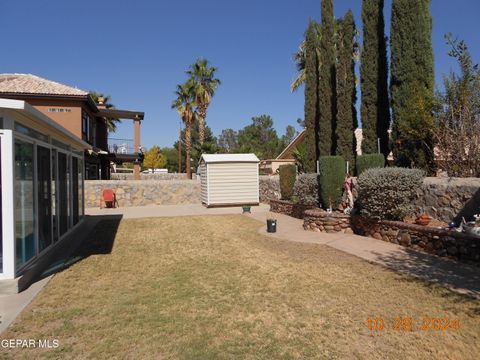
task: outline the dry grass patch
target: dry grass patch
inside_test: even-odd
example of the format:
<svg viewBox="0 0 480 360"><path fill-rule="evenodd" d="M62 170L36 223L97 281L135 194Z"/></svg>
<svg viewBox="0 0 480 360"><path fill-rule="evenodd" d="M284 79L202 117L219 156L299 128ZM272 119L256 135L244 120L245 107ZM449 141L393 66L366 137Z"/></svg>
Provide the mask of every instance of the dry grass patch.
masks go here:
<svg viewBox="0 0 480 360"><path fill-rule="evenodd" d="M480 352L480 301L456 295L444 289L402 276L325 246L293 243L265 237L257 233L259 223L243 215L122 220L111 254L90 256L55 277L1 338L59 338L59 349L44 351L27 349L4 352L2 356L28 359L40 355L47 358L145 358L184 359L243 358L247 359L358 358L474 359ZM396 316L408 316L420 321L424 316L460 319L460 330L407 332L390 330L371 332L366 325L367 317L381 316L392 323ZM100 243L102 236L100 232L89 246L94 247ZM113 224L106 222L99 226L105 233Z"/></svg>

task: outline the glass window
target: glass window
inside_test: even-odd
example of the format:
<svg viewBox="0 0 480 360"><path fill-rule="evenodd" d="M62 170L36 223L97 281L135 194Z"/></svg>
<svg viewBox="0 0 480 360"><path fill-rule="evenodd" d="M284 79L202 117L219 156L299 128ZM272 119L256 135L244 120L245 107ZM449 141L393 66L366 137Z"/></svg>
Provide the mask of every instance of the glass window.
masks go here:
<svg viewBox="0 0 480 360"><path fill-rule="evenodd" d="M68 168L67 159L67 155L59 151L57 155L58 165L57 195L58 201L58 208L59 230L59 235L60 237L67 232L69 226L68 209L68 183L67 174Z"/></svg>
<svg viewBox="0 0 480 360"><path fill-rule="evenodd" d="M72 174L73 172L72 181L72 213L73 225L77 224L79 220L79 177L77 176L78 168L78 158L74 157L72 157Z"/></svg>
<svg viewBox="0 0 480 360"><path fill-rule="evenodd" d="M90 131L89 126L90 128L90 118L88 114L85 110L82 110L82 139L86 141L88 141L90 140L89 135Z"/></svg>
<svg viewBox="0 0 480 360"><path fill-rule="evenodd" d="M79 159L78 164L78 185L79 183L78 191L78 195L79 199L78 203L79 209L79 215L81 218L84 214L84 206L83 201L84 203L83 197L84 191L84 187L83 166L83 160Z"/></svg>
<svg viewBox="0 0 480 360"><path fill-rule="evenodd" d="M50 157L50 149L41 146L37 146L37 198L38 220L39 252L51 245L53 240L52 237L52 199Z"/></svg>
<svg viewBox="0 0 480 360"><path fill-rule="evenodd" d="M57 170L56 166L57 162L57 150L52 149L51 154L51 163L54 165L51 167L52 171L51 180L52 202L52 225L53 241L56 242L59 237L59 218L57 200L58 202L57 189L58 187L56 182L57 178Z"/></svg>
<svg viewBox="0 0 480 360"><path fill-rule="evenodd" d="M39 132L21 124L17 122L15 122L15 130L18 132L28 136L42 141L47 142L49 141L49 137Z"/></svg>
<svg viewBox="0 0 480 360"><path fill-rule="evenodd" d="M93 146L97 146L97 125L95 119L93 119L92 122L92 137L91 139Z"/></svg>
<svg viewBox="0 0 480 360"><path fill-rule="evenodd" d="M62 149L67 150L71 149L70 148L68 145L55 139L52 139L51 143L55 146Z"/></svg>
<svg viewBox="0 0 480 360"><path fill-rule="evenodd" d="M34 209L33 163L33 145L19 140L15 140L15 227L16 249L16 263L17 267L21 266L36 255L35 234Z"/></svg>

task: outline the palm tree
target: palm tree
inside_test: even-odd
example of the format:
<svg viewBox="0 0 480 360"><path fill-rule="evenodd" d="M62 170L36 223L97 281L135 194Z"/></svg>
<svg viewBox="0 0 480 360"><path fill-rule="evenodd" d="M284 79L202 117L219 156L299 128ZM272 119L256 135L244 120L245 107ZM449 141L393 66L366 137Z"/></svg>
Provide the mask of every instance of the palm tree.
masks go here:
<svg viewBox="0 0 480 360"><path fill-rule="evenodd" d="M304 38L299 46L298 51L293 55L293 59L295 63L296 67L298 73L296 78L293 81L290 87L292 93L296 91L305 81L305 53L306 49L305 47L306 43ZM317 58L320 59L320 50L318 46L320 42L321 38L321 25L315 22L315 26L317 37ZM320 62L319 65L320 68Z"/></svg>
<svg viewBox="0 0 480 360"><path fill-rule="evenodd" d="M110 95L105 95L102 93L94 91L91 91L89 94L93 101L97 104L99 104L100 97L101 98L103 98L103 103L106 109L115 109L115 105L114 105L110 103L111 98ZM117 128L117 123L120 123L121 120L117 118L107 118L106 121L107 128L109 132L115 132Z"/></svg>
<svg viewBox="0 0 480 360"><path fill-rule="evenodd" d="M205 139L205 132L207 109L216 90L221 83L219 79L215 78L215 73L218 69L215 67L210 67L207 59L199 58L195 63L191 65L187 73L195 83L195 101L197 106L197 110L196 112L199 124L199 140L200 144L203 144Z"/></svg>
<svg viewBox="0 0 480 360"><path fill-rule="evenodd" d="M197 105L195 101L196 97L196 85L193 79L189 79L186 83L177 86L175 93L176 97L172 104L172 109L176 109L185 125L186 170L188 179L191 179L191 167L190 163L192 143L191 133L193 124L196 119L196 114L194 109Z"/></svg>

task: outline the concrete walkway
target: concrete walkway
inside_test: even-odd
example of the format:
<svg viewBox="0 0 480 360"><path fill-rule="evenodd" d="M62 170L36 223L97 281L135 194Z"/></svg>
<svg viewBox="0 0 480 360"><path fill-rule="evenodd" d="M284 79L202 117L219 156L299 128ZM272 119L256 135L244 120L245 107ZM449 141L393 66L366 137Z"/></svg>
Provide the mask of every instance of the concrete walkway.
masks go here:
<svg viewBox="0 0 480 360"><path fill-rule="evenodd" d="M165 217L176 216L214 215L238 214L242 214L242 206L232 207L207 208L200 204L184 204L182 205L168 205L146 206L131 207L109 208L111 209L103 208L87 208L84 212L88 215L121 215L125 218ZM265 214L269 209L269 205L261 204L258 206L252 206L251 210L253 214Z"/></svg>
<svg viewBox="0 0 480 360"><path fill-rule="evenodd" d="M2 333L9 325L43 288L48 282L53 275L44 278L31 285L30 287L22 292L17 294L5 295L0 295L0 333Z"/></svg>
<svg viewBox="0 0 480 360"><path fill-rule="evenodd" d="M323 244L403 274L409 275L428 282L438 284L458 293L465 294L480 299L480 267L470 265L412 250L395 244L357 235L337 233L331 234L303 230L303 220L296 219L282 214L275 214L277 219L277 233L271 234L266 232L266 224L258 230L261 234L291 241L306 243ZM251 213L251 217L265 223L265 214Z"/></svg>

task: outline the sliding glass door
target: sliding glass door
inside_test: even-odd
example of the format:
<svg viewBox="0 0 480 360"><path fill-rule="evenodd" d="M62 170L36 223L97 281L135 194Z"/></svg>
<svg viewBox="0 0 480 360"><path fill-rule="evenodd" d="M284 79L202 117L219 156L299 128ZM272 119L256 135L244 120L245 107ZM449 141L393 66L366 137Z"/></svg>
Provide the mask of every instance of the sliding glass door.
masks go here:
<svg viewBox="0 0 480 360"><path fill-rule="evenodd" d="M79 191L79 179L77 175L78 164L78 160L76 157L72 157L72 211L73 225L77 224L79 220L79 195L78 197Z"/></svg>
<svg viewBox="0 0 480 360"><path fill-rule="evenodd" d="M69 181L68 170L68 158L66 154L61 152L57 152L58 170L57 187L58 207L59 229L59 235L60 237L68 231L69 225L69 213L68 190L69 186L68 181Z"/></svg>
<svg viewBox="0 0 480 360"><path fill-rule="evenodd" d="M39 251L41 251L52 244L52 200L51 177L50 149L41 146L37 146L37 192L39 240Z"/></svg>
<svg viewBox="0 0 480 360"><path fill-rule="evenodd" d="M17 268L21 266L36 255L35 227L34 208L34 180L33 173L34 167L33 162L34 158L33 155L34 149L33 144L16 139L14 146L15 150L15 226L16 250L16 262Z"/></svg>

